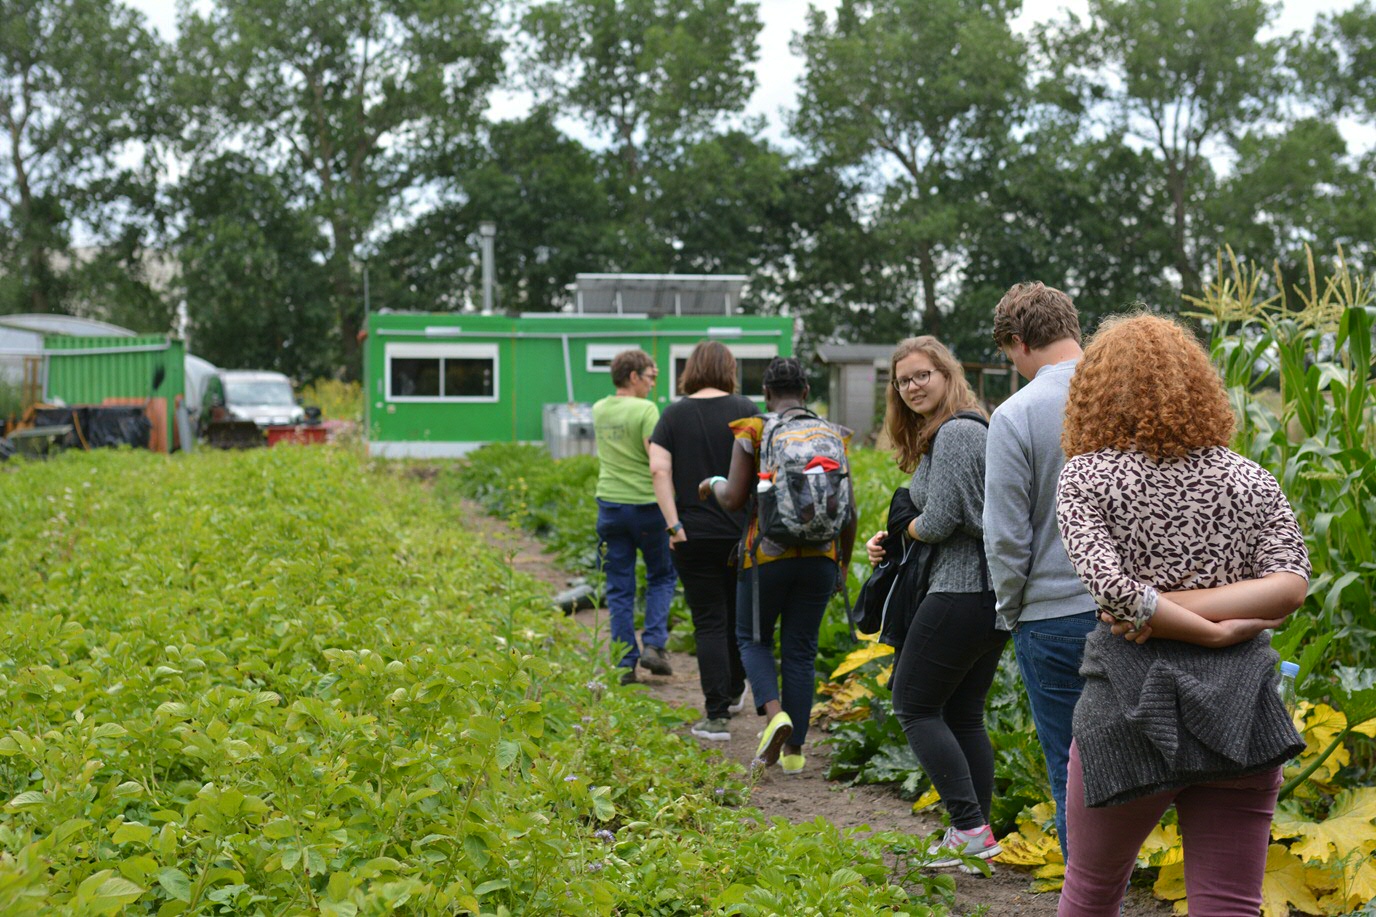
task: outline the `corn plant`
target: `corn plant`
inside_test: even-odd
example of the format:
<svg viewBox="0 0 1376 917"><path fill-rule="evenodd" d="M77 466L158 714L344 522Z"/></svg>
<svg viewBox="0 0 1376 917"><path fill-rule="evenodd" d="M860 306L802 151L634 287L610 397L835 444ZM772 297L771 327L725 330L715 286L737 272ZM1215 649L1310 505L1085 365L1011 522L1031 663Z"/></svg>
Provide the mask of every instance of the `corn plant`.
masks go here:
<svg viewBox="0 0 1376 917"><path fill-rule="evenodd" d="M1243 263L1230 251L1218 258L1217 276L1191 304L1210 330L1212 351L1240 417L1236 448L1276 474L1305 531L1314 573L1304 614L1314 616L1329 634L1337 662L1365 666L1373 665L1373 587L1376 581L1371 528L1376 520L1376 389L1372 376L1372 332L1376 311L1372 280L1355 275L1340 257L1331 271L1320 279L1312 251L1308 254L1309 289L1286 290L1277 276L1274 292L1264 297L1266 277L1256 266Z"/></svg>

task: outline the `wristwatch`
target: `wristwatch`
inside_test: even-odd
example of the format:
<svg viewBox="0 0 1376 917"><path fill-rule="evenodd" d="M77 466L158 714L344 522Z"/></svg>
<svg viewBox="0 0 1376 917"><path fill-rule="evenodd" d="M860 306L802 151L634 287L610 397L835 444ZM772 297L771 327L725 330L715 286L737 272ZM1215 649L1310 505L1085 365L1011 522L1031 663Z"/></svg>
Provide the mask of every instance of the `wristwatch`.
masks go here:
<svg viewBox="0 0 1376 917"><path fill-rule="evenodd" d="M670 535L675 534L683 529L683 525L680 520L672 525L666 527L665 531Z"/></svg>

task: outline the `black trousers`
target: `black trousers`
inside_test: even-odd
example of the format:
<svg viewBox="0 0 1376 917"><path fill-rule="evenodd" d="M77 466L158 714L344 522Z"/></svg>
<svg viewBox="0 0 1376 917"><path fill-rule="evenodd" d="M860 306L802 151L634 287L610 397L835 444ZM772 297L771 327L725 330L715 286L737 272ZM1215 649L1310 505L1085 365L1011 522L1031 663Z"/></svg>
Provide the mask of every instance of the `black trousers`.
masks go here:
<svg viewBox="0 0 1376 917"><path fill-rule="evenodd" d="M743 692L746 682L736 636L736 567L729 562L739 539L694 539L690 536L688 540L674 546L671 553L694 624L699 675L708 719L729 717L728 707Z"/></svg>
<svg viewBox="0 0 1376 917"><path fill-rule="evenodd" d="M1010 633L996 629L994 593L929 593L918 608L901 649L892 678L893 709L918 760L939 793L954 827L969 830L988 823L992 798L994 774L994 756L984 721L985 700Z"/></svg>

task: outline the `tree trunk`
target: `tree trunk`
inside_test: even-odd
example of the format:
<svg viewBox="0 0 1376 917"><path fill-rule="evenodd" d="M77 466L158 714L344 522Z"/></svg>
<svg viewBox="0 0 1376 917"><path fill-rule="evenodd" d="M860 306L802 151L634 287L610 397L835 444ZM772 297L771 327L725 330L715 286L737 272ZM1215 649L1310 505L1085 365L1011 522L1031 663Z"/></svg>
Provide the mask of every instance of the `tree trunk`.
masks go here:
<svg viewBox="0 0 1376 917"><path fill-rule="evenodd" d="M918 263L923 296L923 308L922 329L924 333L939 337L941 329L941 316L937 305L935 285L936 273L931 243L923 240L918 247Z"/></svg>
<svg viewBox="0 0 1376 917"><path fill-rule="evenodd" d="M361 379L362 375L359 334L362 329L362 306L354 279L352 259L355 247L353 227L343 217L335 216L331 221L334 250L331 260L331 290L336 310L339 338L339 353L341 376L346 382Z"/></svg>
<svg viewBox="0 0 1376 917"><path fill-rule="evenodd" d="M1201 288L1200 272L1191 259L1188 251L1187 240L1188 232L1186 198L1188 175L1174 163L1169 163L1168 184L1172 201L1173 211L1174 260L1176 268L1180 275L1183 295L1199 296Z"/></svg>

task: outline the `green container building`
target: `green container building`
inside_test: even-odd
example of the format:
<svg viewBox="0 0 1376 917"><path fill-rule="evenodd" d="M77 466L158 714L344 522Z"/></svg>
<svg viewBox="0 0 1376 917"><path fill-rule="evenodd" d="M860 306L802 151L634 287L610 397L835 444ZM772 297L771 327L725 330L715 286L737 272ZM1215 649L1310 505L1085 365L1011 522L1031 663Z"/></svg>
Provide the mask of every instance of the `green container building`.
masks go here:
<svg viewBox="0 0 1376 917"><path fill-rule="evenodd" d="M630 348L642 348L654 358L661 371L652 398L662 406L676 396L677 380L693 347L703 339L719 339L733 351L740 367L742 393L762 401L762 376L770 358L793 355L793 318L738 314L737 302L745 277L658 275L580 275L575 291L580 312L527 314L515 316L462 313L376 313L369 316L365 349L365 414L370 455L388 457L456 457L489 442L543 442L548 407L587 405L613 392L609 366L615 354Z"/></svg>
<svg viewBox="0 0 1376 917"><path fill-rule="evenodd" d="M69 405L100 405L110 403L148 403L150 418L155 421L154 441L166 444L174 442L175 405L184 394L185 344L177 339L160 335L117 337L68 336L59 334L44 336L44 401L58 400ZM160 368L164 377L155 392L152 386Z"/></svg>

